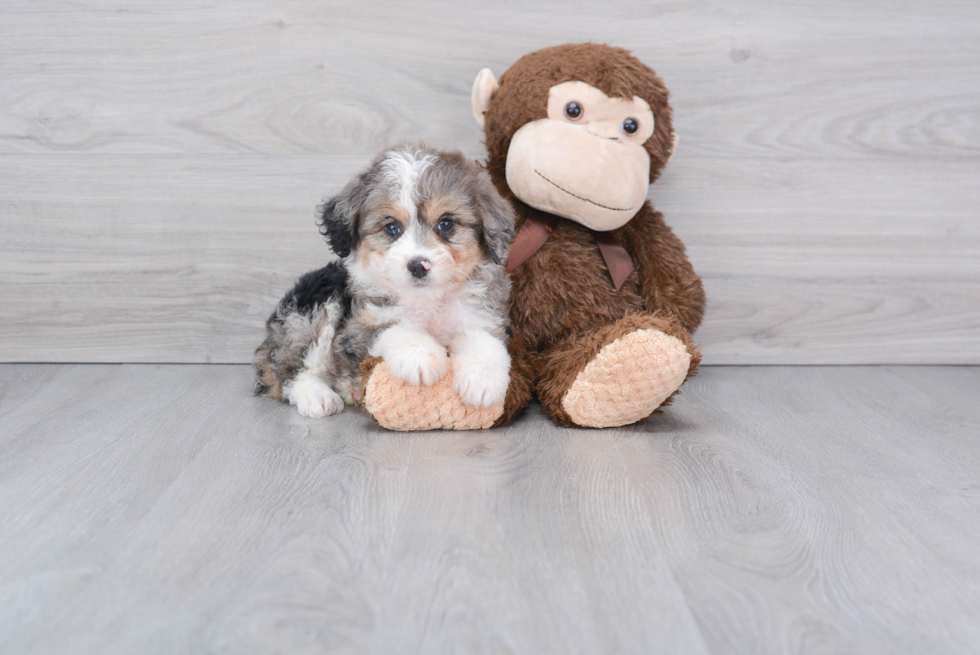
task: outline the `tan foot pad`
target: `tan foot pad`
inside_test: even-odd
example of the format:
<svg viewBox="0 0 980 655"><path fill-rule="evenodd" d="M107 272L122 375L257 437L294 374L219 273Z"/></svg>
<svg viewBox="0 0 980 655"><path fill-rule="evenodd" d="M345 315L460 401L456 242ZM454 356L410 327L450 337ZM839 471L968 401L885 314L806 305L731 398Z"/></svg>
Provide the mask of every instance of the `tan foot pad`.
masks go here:
<svg viewBox="0 0 980 655"><path fill-rule="evenodd" d="M399 431L415 431L441 429L454 430L488 429L503 414L504 402L481 410L464 404L453 389L451 368L443 378L432 386L416 386L396 379L383 362L375 366L366 386L364 396L364 407L384 428Z"/></svg>
<svg viewBox="0 0 980 655"><path fill-rule="evenodd" d="M563 408L577 425L589 427L613 427L631 424L649 415L667 399L683 382L689 369L691 356L681 341L658 330L642 329L625 335L603 347L578 375L562 401Z"/></svg>

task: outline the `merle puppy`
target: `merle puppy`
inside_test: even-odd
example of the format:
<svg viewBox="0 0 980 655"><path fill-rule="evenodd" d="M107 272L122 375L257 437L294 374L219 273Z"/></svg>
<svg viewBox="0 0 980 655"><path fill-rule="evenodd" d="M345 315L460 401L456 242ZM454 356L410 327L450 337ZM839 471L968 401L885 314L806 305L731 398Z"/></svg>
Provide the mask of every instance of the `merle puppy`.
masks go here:
<svg viewBox="0 0 980 655"><path fill-rule="evenodd" d="M358 368L368 354L382 357L394 377L416 385L432 385L445 375L452 359L453 387L466 405L489 407L503 401L508 386L510 361L506 346L510 282L504 267L515 230L512 206L499 195L486 171L457 152L440 152L421 146L404 146L385 152L323 207L318 225L340 260L303 276L282 300L267 322L267 338L255 353L256 393L290 402L303 416L320 417L338 413L358 396Z"/></svg>

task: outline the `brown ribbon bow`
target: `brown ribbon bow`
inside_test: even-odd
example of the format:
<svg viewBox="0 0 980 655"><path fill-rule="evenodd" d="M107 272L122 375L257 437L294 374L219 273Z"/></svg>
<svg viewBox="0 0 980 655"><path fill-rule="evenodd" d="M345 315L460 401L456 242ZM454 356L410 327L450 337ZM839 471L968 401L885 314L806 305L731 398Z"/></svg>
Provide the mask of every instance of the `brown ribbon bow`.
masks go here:
<svg viewBox="0 0 980 655"><path fill-rule="evenodd" d="M549 238L553 229L559 218L550 214L534 214L528 217L510 248L506 271L511 272L536 253ZM619 290L630 273L635 269L628 252L610 232L600 232L592 230L592 233L612 279L615 289Z"/></svg>

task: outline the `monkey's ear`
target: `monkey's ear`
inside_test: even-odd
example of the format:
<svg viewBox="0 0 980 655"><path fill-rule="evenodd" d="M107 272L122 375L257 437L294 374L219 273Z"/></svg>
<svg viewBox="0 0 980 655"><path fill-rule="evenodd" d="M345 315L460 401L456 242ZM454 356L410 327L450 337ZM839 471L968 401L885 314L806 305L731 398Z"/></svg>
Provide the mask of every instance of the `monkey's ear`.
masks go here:
<svg viewBox="0 0 980 655"><path fill-rule="evenodd" d="M499 265L505 265L507 261L510 247L515 237L515 213L511 203L503 198L495 188L488 173L481 171L477 191L477 206L482 219L483 240L488 253L493 261Z"/></svg>
<svg viewBox="0 0 980 655"><path fill-rule="evenodd" d="M490 68L484 68L477 75L473 85L471 97L474 116L480 127L483 128L485 123L485 112L494 93L500 87Z"/></svg>
<svg viewBox="0 0 980 655"><path fill-rule="evenodd" d="M359 241L359 214L370 192L374 176L374 166L347 184L337 196L328 200L318 208L318 225L321 233L327 240L332 250L341 258L348 256L352 248Z"/></svg>
<svg viewBox="0 0 980 655"><path fill-rule="evenodd" d="M678 134L674 133L671 138L671 150L668 156L666 161L664 163L664 167L668 164L673 157L676 152L679 139Z"/></svg>

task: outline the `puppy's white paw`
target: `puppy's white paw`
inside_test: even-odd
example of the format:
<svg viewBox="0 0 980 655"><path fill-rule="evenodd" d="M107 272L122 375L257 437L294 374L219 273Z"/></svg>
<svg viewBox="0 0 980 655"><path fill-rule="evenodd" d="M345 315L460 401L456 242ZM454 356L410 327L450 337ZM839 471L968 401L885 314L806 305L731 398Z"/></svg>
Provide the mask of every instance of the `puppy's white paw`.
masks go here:
<svg viewBox="0 0 980 655"><path fill-rule="evenodd" d="M342 412L344 408L344 401L332 388L316 376L304 371L299 374L294 380L283 387L284 394L290 403L296 407L302 416L313 418L320 418Z"/></svg>
<svg viewBox="0 0 980 655"><path fill-rule="evenodd" d="M490 374L483 370L471 367L454 370L453 379L453 388L465 404L478 408L484 408L493 406L503 401L506 395L509 382L509 378L506 374L502 377Z"/></svg>
<svg viewBox="0 0 980 655"><path fill-rule="evenodd" d="M405 339L396 347L390 348L384 356L384 360L392 375L398 379L417 386L422 385L428 386L434 384L447 373L449 362L446 349L428 335L423 334L418 338Z"/></svg>
<svg viewBox="0 0 980 655"><path fill-rule="evenodd" d="M453 388L465 404L478 408L487 408L502 402L505 398L509 383L510 358L502 342L487 334L476 336L471 336L457 343L453 351Z"/></svg>

